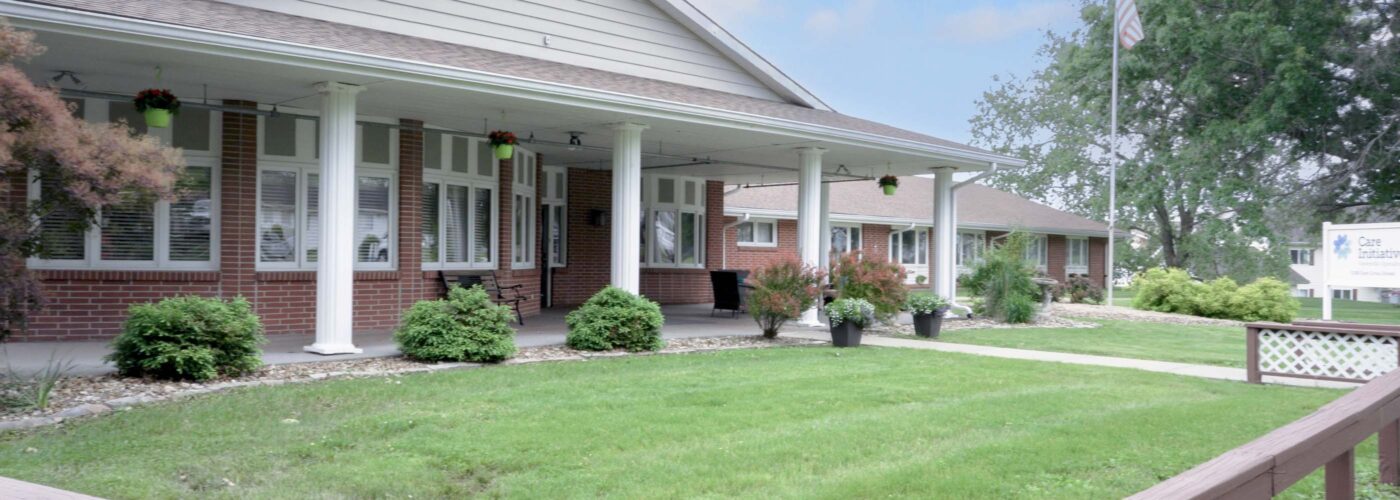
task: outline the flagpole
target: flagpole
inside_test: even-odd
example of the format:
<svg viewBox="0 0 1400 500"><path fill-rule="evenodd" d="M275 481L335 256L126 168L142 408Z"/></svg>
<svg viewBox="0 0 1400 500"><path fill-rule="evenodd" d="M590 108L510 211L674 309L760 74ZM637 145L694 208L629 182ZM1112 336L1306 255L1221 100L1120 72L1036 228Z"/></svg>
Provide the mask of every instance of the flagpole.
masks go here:
<svg viewBox="0 0 1400 500"><path fill-rule="evenodd" d="M1113 18L1113 31L1110 38L1112 49L1112 73L1111 96L1109 196L1108 221L1109 232L1106 251L1107 303L1110 307L1114 305L1114 290L1116 281L1114 275L1114 259L1116 216L1116 167L1118 159L1117 150L1117 116L1118 90L1119 16L1117 0L1109 0L1112 7L1110 11Z"/></svg>

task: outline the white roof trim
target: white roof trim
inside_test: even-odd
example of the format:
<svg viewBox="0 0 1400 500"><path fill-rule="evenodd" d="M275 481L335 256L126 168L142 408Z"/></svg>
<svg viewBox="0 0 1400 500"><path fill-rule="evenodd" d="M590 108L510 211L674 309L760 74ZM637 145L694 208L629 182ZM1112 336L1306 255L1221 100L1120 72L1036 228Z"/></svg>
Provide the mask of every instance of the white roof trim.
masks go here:
<svg viewBox="0 0 1400 500"><path fill-rule="evenodd" d="M694 6L687 0L651 0L651 2L732 60L775 92L797 103L820 110L834 111L832 108L726 30L707 15Z"/></svg>
<svg viewBox="0 0 1400 500"><path fill-rule="evenodd" d="M996 231L1009 231L1018 230L1031 233L1089 237L1108 237L1108 231L1067 230L1060 228L1015 226L1002 224L972 223L958 223L957 230ZM911 225L924 226L932 226L932 220L900 217L868 216L864 215L833 213L829 215L830 222L835 223L905 226ZM747 213L752 217L760 217L770 219L796 220L796 212L787 210L761 209L725 206L725 216L737 217ZM1127 235L1125 231L1119 230L1118 235Z"/></svg>

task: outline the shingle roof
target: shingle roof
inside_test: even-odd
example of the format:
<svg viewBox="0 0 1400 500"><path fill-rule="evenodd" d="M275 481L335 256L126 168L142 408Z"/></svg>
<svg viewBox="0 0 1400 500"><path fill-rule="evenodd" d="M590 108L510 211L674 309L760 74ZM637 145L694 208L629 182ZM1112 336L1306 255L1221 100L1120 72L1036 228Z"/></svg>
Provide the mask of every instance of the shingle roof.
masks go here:
<svg viewBox="0 0 1400 500"><path fill-rule="evenodd" d="M971 184L959 190L956 198L958 226L971 227L1040 230L1056 230L1072 233L1090 233L1107 235L1107 225L1087 218L1040 204L1013 194L978 184ZM908 176L899 178L900 183L895 195L885 197L874 181L830 183L829 209L833 216L877 217L924 223L932 221L934 192L932 179ZM796 213L798 186L788 185L746 188L731 186L725 197L725 209L731 213L751 209Z"/></svg>
<svg viewBox="0 0 1400 500"><path fill-rule="evenodd" d="M833 112L680 84L553 62L495 51L281 13L205 0L148 0L115 2L108 0L24 0L30 3L51 5L175 25L390 58L423 62L501 75L548 82L787 120L910 141L982 154L991 152L955 142Z"/></svg>

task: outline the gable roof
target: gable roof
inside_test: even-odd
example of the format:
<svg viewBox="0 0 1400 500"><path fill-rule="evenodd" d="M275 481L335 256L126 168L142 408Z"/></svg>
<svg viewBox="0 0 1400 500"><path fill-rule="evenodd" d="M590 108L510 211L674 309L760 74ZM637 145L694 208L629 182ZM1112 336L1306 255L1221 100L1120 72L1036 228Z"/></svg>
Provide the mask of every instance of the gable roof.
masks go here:
<svg viewBox="0 0 1400 500"><path fill-rule="evenodd" d="M1022 164L1021 160L952 141L830 111L696 87L532 58L475 47L444 42L208 0L147 0L120 2L101 0L21 0L25 4L42 5L182 27L398 60L446 66L481 73L640 97L662 101L752 115L917 143L923 146L994 158L1009 165Z"/></svg>
<svg viewBox="0 0 1400 500"><path fill-rule="evenodd" d="M1107 236L1108 228L1106 224L1041 204L1010 193L979 184L971 184L957 190L956 211L958 227L964 229L1005 230L1019 229L1056 234ZM830 184L829 209L833 220L841 221L929 225L933 219L934 181L925 177L902 176L895 196L884 196L874 181L838 182ZM787 218L795 217L798 191L796 184L760 187L729 187L725 197L726 214L735 215L747 212Z"/></svg>

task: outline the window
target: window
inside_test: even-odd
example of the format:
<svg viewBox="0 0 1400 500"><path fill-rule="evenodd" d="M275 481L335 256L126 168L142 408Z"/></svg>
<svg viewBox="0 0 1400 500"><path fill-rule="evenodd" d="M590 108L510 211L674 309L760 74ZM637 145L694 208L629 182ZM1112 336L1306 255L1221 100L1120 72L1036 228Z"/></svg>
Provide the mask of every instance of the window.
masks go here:
<svg viewBox="0 0 1400 500"><path fill-rule="evenodd" d="M776 221L760 221L752 220L741 223L737 227L738 236L737 241L739 246L773 247L777 247L777 225Z"/></svg>
<svg viewBox="0 0 1400 500"><path fill-rule="evenodd" d="M1289 249L1291 263L1297 265L1313 265L1313 250L1307 249Z"/></svg>
<svg viewBox="0 0 1400 500"><path fill-rule="evenodd" d="M63 212L48 214L36 221L44 243L45 259L31 258L29 266L43 269L140 269L213 270L218 268L217 240L218 214L218 113L189 106L173 119L171 127L147 129L143 118L128 101L111 101L99 99L64 99L77 105L76 115L89 122L100 123L124 121L135 134L147 134L161 142L185 149L187 168L177 180L178 196L172 200L148 201L132 196L100 209L93 224L85 231L73 231L72 225L80 222L74 214ZM40 181L30 183L29 198L37 201L45 198L45 188Z"/></svg>
<svg viewBox="0 0 1400 500"><path fill-rule="evenodd" d="M512 269L529 269L534 267L535 259L535 241L536 193L535 189L536 177L536 158L533 153L517 147L512 162L513 175L512 186Z"/></svg>
<svg viewBox="0 0 1400 500"><path fill-rule="evenodd" d="M980 263L985 247L985 233L975 232L959 232L957 235L957 250L955 256L955 265L962 271L970 271L970 269Z"/></svg>
<svg viewBox="0 0 1400 500"><path fill-rule="evenodd" d="M1339 300L1355 300L1355 289L1336 289L1332 290L1333 298Z"/></svg>
<svg viewBox="0 0 1400 500"><path fill-rule="evenodd" d="M647 267L704 268L705 182L699 179L674 176L643 176L642 263Z"/></svg>
<svg viewBox="0 0 1400 500"><path fill-rule="evenodd" d="M316 146L317 122L295 112L284 112L279 117L259 116L259 165L257 197L257 268L265 270L314 270L318 261L321 231L320 208L322 184ZM396 176L398 135L388 123L364 122L357 125L357 135L353 250L356 270L387 270L396 268L397 180Z"/></svg>
<svg viewBox="0 0 1400 500"><path fill-rule="evenodd" d="M1040 270L1044 271L1048 265L1047 244L1047 239L1045 235L1033 235L1028 240L1028 244L1024 252L1024 260Z"/></svg>
<svg viewBox="0 0 1400 500"><path fill-rule="evenodd" d="M567 200L567 171L564 167L550 166L544 166L541 180L543 196L541 203L546 222L544 230L546 239L545 248L548 254L547 260L550 267L564 267L566 262Z"/></svg>
<svg viewBox="0 0 1400 500"><path fill-rule="evenodd" d="M1088 240L1084 238L1069 237L1067 240L1066 274L1088 274Z"/></svg>
<svg viewBox="0 0 1400 500"><path fill-rule="evenodd" d="M891 232L889 238L889 260L908 266L922 266L928 264L928 255L929 233L927 229L919 228L918 229L896 230Z"/></svg>
<svg viewBox="0 0 1400 500"><path fill-rule="evenodd" d="M420 224L423 270L487 269L496 267L497 218L498 200L496 194L495 165L497 161L484 140L429 130L424 130L424 182L421 195L422 213Z"/></svg>
<svg viewBox="0 0 1400 500"><path fill-rule="evenodd" d="M833 255L838 255L849 252L861 250L862 246L861 237L861 230L860 226L848 225L831 225L831 251Z"/></svg>

